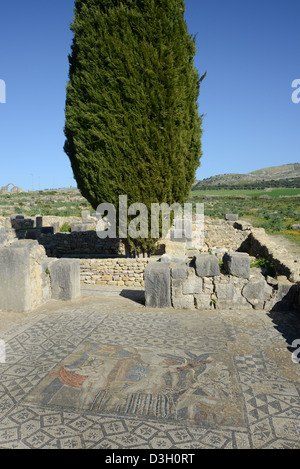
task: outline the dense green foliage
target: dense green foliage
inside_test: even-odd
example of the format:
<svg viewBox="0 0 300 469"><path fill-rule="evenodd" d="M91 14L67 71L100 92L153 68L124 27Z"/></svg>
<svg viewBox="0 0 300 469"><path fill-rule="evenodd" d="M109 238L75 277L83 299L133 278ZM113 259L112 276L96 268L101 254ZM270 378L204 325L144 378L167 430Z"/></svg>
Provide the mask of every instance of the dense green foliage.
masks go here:
<svg viewBox="0 0 300 469"><path fill-rule="evenodd" d="M254 181L242 181L235 183L231 182L230 184L220 183L212 185L207 181L203 180L198 182L193 188L193 190L256 190L262 190L268 188L300 188L300 178L299 177L291 179L268 180Z"/></svg>
<svg viewBox="0 0 300 469"><path fill-rule="evenodd" d="M90 202L94 209L102 202L112 203L118 209L119 195L127 195L129 205L136 202L144 203L150 211L151 203L182 203L188 198L201 155L201 127L202 119L198 112L197 102L201 80L194 66L195 40L189 35L184 16L184 0L170 0L163 2L155 0L75 0L75 15L72 27L74 34L71 54L69 58L70 66L66 103L65 150L70 160L74 175L82 195Z"/></svg>

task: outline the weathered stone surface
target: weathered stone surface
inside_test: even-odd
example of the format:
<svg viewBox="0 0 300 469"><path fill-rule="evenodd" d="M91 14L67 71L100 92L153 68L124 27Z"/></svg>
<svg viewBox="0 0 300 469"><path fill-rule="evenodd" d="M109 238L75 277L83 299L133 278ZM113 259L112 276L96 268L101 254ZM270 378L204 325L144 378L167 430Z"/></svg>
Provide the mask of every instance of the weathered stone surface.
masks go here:
<svg viewBox="0 0 300 469"><path fill-rule="evenodd" d="M95 228L94 224L85 222L86 223L75 223L71 224L71 232L83 232L91 230Z"/></svg>
<svg viewBox="0 0 300 469"><path fill-rule="evenodd" d="M171 271L171 275L173 279L186 279L188 275L188 268L186 264L184 263L176 263L176 262L170 264Z"/></svg>
<svg viewBox="0 0 300 469"><path fill-rule="evenodd" d="M215 288L215 298L216 302L215 306L217 310L224 309L231 309L238 310L251 309L251 306L247 300L242 296L241 291L242 285L239 283L234 283L234 278L230 278L227 283L216 283Z"/></svg>
<svg viewBox="0 0 300 469"><path fill-rule="evenodd" d="M199 277L193 276L195 277L190 276L185 280L183 281L182 286L182 291L183 295L196 294L198 294L202 292L203 288L203 279Z"/></svg>
<svg viewBox="0 0 300 469"><path fill-rule="evenodd" d="M277 311L282 310L282 311L287 310L291 310L297 303L298 285L290 282L285 278L281 277L278 277L278 288L275 294L272 309Z"/></svg>
<svg viewBox="0 0 300 469"><path fill-rule="evenodd" d="M17 215L16 218L11 219L11 225L13 229L29 228L33 228L34 224L34 220L33 219L29 219L19 218L18 217Z"/></svg>
<svg viewBox="0 0 300 469"><path fill-rule="evenodd" d="M43 217L41 216L36 216L36 228L42 228L43 226Z"/></svg>
<svg viewBox="0 0 300 469"><path fill-rule="evenodd" d="M241 252L227 252L223 257L224 268L229 275L234 275L238 277L245 278L250 278L250 268L251 260L249 254Z"/></svg>
<svg viewBox="0 0 300 469"><path fill-rule="evenodd" d="M40 269L42 260L45 256L44 248L38 245L37 241L22 240L14 243L10 246L4 247L0 249L0 310L22 312L27 311L43 303L43 295L42 290L44 287Z"/></svg>
<svg viewBox="0 0 300 469"><path fill-rule="evenodd" d="M219 262L216 256L208 254L199 254L201 255L195 257L195 264L196 274L200 277L209 277L216 276L220 275L220 269Z"/></svg>
<svg viewBox="0 0 300 469"><path fill-rule="evenodd" d="M168 263L154 262L150 262L145 269L144 277L145 283L145 303L147 307L158 308L163 308L171 306L171 283L170 268Z"/></svg>
<svg viewBox="0 0 300 469"><path fill-rule="evenodd" d="M170 264L173 263L187 263L188 259L187 256L177 256L169 254L163 254L160 259L160 262L165 262Z"/></svg>
<svg viewBox="0 0 300 469"><path fill-rule="evenodd" d="M237 221L239 217L238 218L238 214L226 214L225 217L226 220L229 221Z"/></svg>
<svg viewBox="0 0 300 469"><path fill-rule="evenodd" d="M235 291L233 283L228 283L224 284L217 284L215 288L215 290L218 300L221 300L232 301L234 296Z"/></svg>
<svg viewBox="0 0 300 469"><path fill-rule="evenodd" d="M0 249L0 309L7 311L29 311L31 307L30 294L30 274L29 251L27 247L24 243L15 243L13 246Z"/></svg>
<svg viewBox="0 0 300 469"><path fill-rule="evenodd" d="M211 296L211 294L207 293L202 293L200 294L196 294L195 297L195 305L197 309L202 310L208 310L213 308L213 302Z"/></svg>
<svg viewBox="0 0 300 469"><path fill-rule="evenodd" d="M194 301L194 296L192 295L183 295L185 296L176 297L172 299L172 301L174 309L193 309L195 308Z"/></svg>
<svg viewBox="0 0 300 469"><path fill-rule="evenodd" d="M7 234L5 228L2 226L0 226L0 246L3 246L4 244L7 240Z"/></svg>
<svg viewBox="0 0 300 469"><path fill-rule="evenodd" d="M264 279L261 280L257 279L253 279L248 282L244 287L242 291L242 294L246 300L254 306L258 307L263 307L263 302L270 299L272 295L273 291L272 287L268 285Z"/></svg>
<svg viewBox="0 0 300 469"><path fill-rule="evenodd" d="M63 300L71 300L76 298L80 296L80 260L74 259L59 259L52 262L49 266L52 294L52 299Z"/></svg>

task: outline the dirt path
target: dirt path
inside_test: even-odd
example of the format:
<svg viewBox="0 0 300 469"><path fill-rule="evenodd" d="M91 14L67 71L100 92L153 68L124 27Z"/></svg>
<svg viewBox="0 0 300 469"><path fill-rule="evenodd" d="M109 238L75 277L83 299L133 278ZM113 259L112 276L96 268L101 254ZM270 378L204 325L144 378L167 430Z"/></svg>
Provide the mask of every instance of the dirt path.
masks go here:
<svg viewBox="0 0 300 469"><path fill-rule="evenodd" d="M276 243L287 250L290 254L296 256L294 257L300 259L300 246L296 243L291 240L290 240L285 237L280 235L276 235L268 234L269 237Z"/></svg>

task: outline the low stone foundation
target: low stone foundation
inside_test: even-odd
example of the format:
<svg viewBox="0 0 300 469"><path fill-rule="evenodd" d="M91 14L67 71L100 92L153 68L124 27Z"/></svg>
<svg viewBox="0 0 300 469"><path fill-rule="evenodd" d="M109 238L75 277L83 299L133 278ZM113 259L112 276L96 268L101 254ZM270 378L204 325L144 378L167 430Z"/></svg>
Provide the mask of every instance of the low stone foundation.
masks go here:
<svg viewBox="0 0 300 469"><path fill-rule="evenodd" d="M81 284L87 284L115 286L136 287L144 287L144 271L146 266L157 259L152 258L139 259L117 258L109 258L107 259L80 259L81 275Z"/></svg>

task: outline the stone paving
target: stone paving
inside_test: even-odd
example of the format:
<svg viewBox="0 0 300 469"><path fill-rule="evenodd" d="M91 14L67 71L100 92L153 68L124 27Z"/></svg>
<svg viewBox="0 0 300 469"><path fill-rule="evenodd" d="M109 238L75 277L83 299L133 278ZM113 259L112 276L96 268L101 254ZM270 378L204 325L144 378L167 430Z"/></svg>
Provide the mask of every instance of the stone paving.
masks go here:
<svg viewBox="0 0 300 469"><path fill-rule="evenodd" d="M300 338L300 314L293 312L277 313L258 311L245 312L221 311L164 310L144 308L143 292L93 287L82 289L82 298L71 302L51 301L25 318L13 316L14 321L1 328L0 337L5 343L6 361L0 365L0 449L201 449L300 448L300 364L292 361L293 341Z"/></svg>

